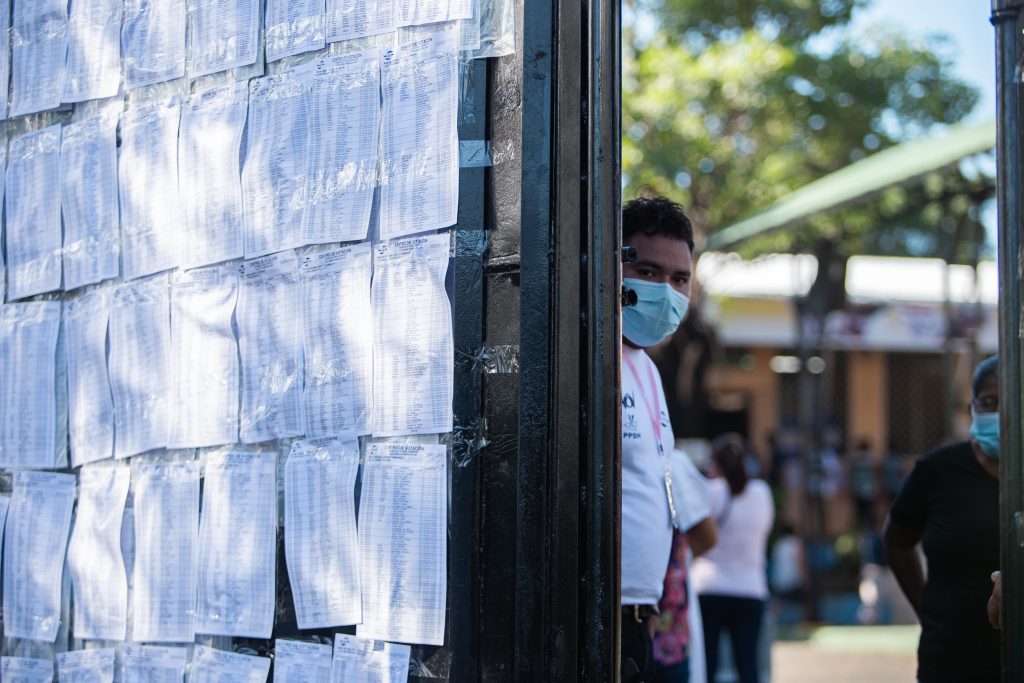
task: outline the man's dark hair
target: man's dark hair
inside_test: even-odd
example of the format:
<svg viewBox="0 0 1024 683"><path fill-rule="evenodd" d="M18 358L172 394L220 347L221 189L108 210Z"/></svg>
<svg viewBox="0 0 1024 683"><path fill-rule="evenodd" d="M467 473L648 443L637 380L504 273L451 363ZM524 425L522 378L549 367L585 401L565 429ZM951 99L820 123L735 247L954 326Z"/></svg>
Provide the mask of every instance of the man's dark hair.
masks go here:
<svg viewBox="0 0 1024 683"><path fill-rule="evenodd" d="M629 239L639 232L648 235L664 235L668 237L683 240L693 253L694 241L692 224L681 205L662 196L636 198L626 203L623 208L622 220L623 244L629 244Z"/></svg>

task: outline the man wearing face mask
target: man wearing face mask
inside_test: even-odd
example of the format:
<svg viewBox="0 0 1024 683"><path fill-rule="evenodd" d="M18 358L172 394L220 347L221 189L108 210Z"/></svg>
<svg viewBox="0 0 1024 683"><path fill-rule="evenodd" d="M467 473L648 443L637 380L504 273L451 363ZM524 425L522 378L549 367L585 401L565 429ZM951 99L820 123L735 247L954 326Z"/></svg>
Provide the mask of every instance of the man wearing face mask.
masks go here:
<svg viewBox="0 0 1024 683"><path fill-rule="evenodd" d="M663 342L674 333L687 314L693 267L693 226L680 206L663 197L634 199L623 208L623 244L635 248L635 259L623 264L623 286L637 295L635 305L624 306L622 316L622 433L621 656L623 681L650 681L653 664L652 637L656 607L660 599L672 545L673 521L678 517L672 498L672 480L668 457L675 443L659 373L644 349Z"/></svg>
<svg viewBox="0 0 1024 683"><path fill-rule="evenodd" d="M979 683L1000 682L1000 635L990 627L986 607L992 587L991 573L999 566L999 431L998 360L993 356L979 364L972 379L972 424L969 441L938 449L919 460L894 501L883 531L889 564L923 626L918 651L918 680L923 683L966 682ZM921 542L927 561L927 577L914 547Z"/></svg>

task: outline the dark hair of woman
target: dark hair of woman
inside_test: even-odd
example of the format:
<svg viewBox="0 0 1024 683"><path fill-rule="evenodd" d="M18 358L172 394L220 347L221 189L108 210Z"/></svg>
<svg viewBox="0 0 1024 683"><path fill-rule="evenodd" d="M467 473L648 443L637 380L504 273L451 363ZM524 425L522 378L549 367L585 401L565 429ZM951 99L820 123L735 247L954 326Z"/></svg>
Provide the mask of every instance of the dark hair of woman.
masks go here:
<svg viewBox="0 0 1024 683"><path fill-rule="evenodd" d="M712 458L728 484L732 497L742 493L748 481L748 476L746 468L746 456L747 450L741 437L736 434L727 434L716 438L712 444Z"/></svg>

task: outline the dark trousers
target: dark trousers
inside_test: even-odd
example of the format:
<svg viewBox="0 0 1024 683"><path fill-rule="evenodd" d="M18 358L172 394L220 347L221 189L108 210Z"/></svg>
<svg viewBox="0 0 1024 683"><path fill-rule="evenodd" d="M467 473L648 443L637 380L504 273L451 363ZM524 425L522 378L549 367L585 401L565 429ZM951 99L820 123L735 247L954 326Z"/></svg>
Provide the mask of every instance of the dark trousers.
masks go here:
<svg viewBox="0 0 1024 683"><path fill-rule="evenodd" d="M626 614L625 609L621 619L621 679L623 683L637 683L643 681L651 681L653 672L653 642L647 627L646 618L639 621Z"/></svg>
<svg viewBox="0 0 1024 683"><path fill-rule="evenodd" d="M709 683L713 682L717 673L720 642L720 634L724 631L728 632L731 640L736 668L740 683L758 683L757 648L764 608L764 600L720 595L700 595L699 601L703 622L708 678Z"/></svg>

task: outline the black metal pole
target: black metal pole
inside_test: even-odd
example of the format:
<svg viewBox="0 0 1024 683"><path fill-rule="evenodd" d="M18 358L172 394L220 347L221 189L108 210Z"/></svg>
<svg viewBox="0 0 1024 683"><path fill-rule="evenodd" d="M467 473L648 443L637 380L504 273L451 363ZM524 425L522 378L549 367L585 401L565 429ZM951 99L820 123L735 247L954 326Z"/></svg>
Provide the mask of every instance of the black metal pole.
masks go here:
<svg viewBox="0 0 1024 683"><path fill-rule="evenodd" d="M1020 21L1023 2L1019 0L993 0L991 21L995 27L997 78L997 112L998 116L997 157L998 168L997 185L999 224L999 262L1000 294L999 307L1000 401L1002 444L1000 465L1001 567L1003 574L1002 620L1002 652L1003 682L1018 682L1024 680L1024 529L1024 446L1022 430L1022 395L1021 280L1019 271L1021 260L1021 208L1020 204L1022 160L1020 132L1021 118Z"/></svg>

